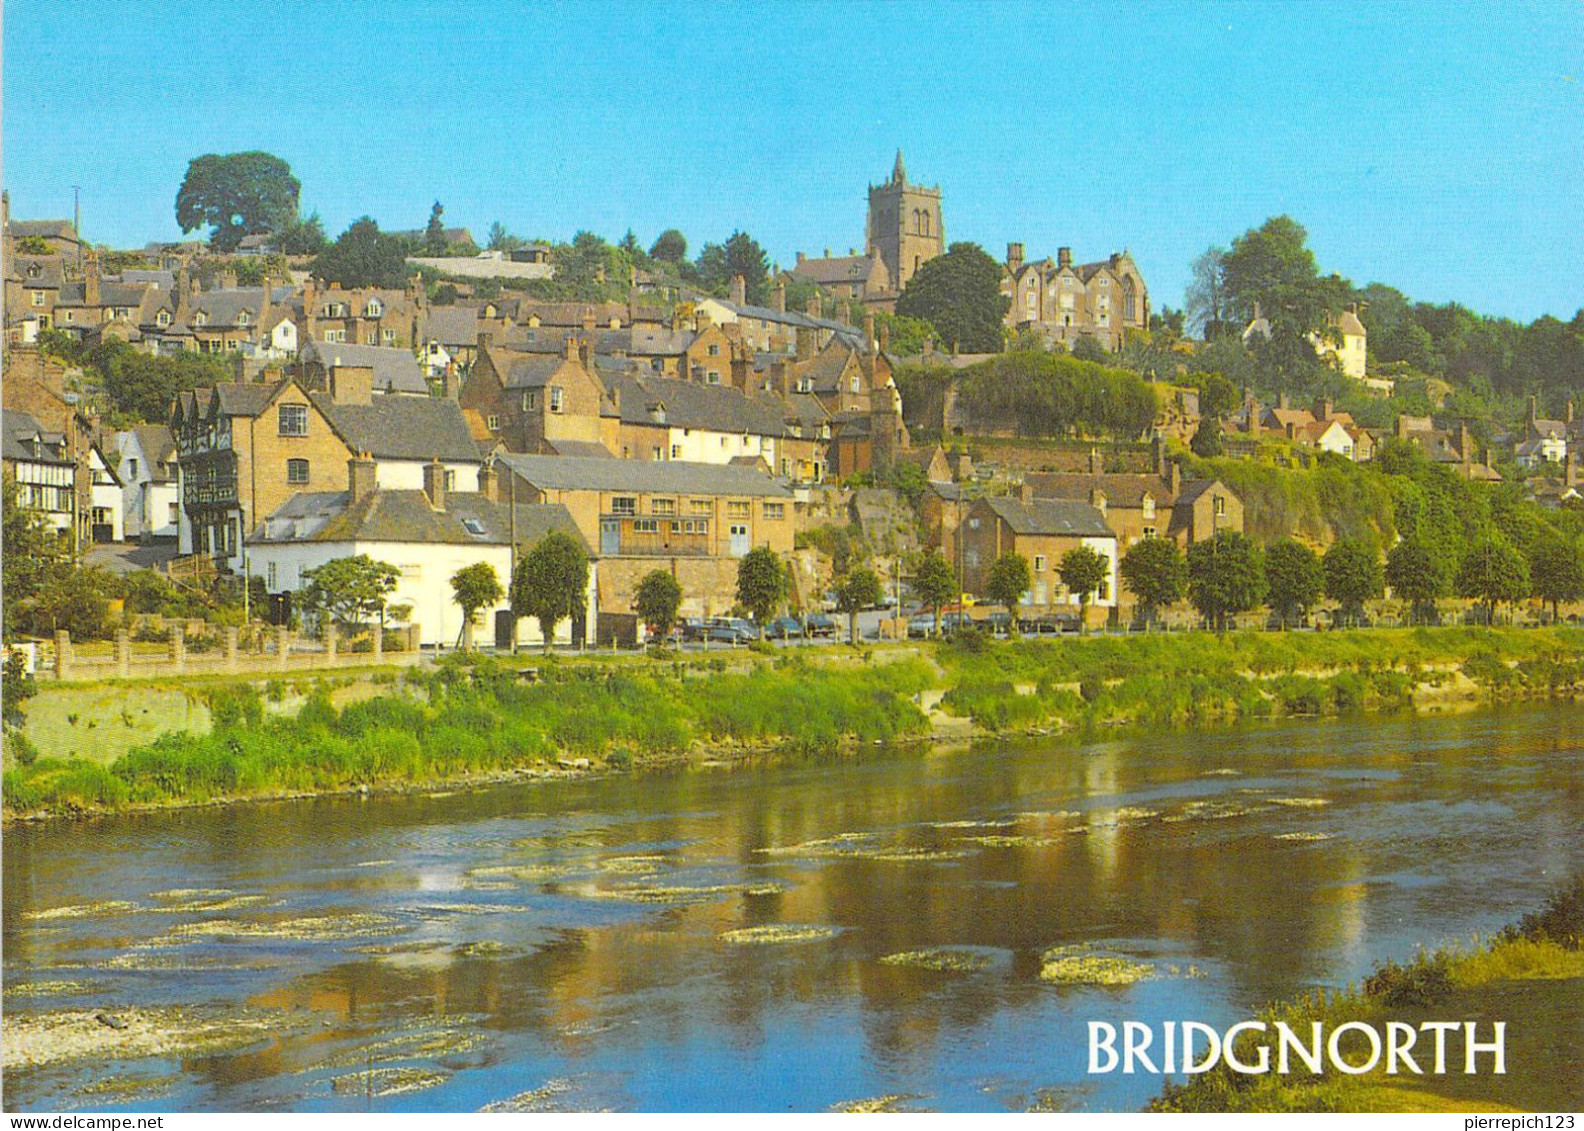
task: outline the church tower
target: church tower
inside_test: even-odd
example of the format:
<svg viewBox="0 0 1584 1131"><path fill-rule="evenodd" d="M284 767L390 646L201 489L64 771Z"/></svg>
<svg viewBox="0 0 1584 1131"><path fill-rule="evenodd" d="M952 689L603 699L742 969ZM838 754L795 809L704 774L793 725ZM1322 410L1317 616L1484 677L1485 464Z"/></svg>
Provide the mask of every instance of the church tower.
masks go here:
<svg viewBox="0 0 1584 1131"><path fill-rule="evenodd" d="M940 188L908 183L902 154L899 148L890 180L879 186L870 185L866 243L867 254L879 258L885 265L889 288L893 295L898 293L923 263L943 253L945 247Z"/></svg>

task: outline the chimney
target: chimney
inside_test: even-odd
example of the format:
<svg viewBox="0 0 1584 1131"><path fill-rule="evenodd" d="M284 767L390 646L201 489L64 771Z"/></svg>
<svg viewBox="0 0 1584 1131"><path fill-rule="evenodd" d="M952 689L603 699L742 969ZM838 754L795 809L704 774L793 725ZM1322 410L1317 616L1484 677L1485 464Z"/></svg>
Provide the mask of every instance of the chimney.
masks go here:
<svg viewBox="0 0 1584 1131"><path fill-rule="evenodd" d="M775 288L775 308L778 313L785 314L786 312L787 287L784 281L778 281Z"/></svg>
<svg viewBox="0 0 1584 1131"><path fill-rule="evenodd" d="M790 396L790 379L787 365L784 359L777 359L771 362L770 371L772 389L784 400Z"/></svg>
<svg viewBox="0 0 1584 1131"><path fill-rule="evenodd" d="M827 259L831 258L831 249L827 247L823 249L823 257Z"/></svg>
<svg viewBox="0 0 1584 1131"><path fill-rule="evenodd" d="M1181 489L1181 468L1179 460L1173 459L1168 462L1169 485L1174 501Z"/></svg>
<svg viewBox="0 0 1584 1131"><path fill-rule="evenodd" d="M864 324L864 339L867 349L873 349L876 337L876 320L874 312L871 310L866 312Z"/></svg>
<svg viewBox="0 0 1584 1131"><path fill-rule="evenodd" d="M1565 456L1563 463L1565 485L1571 487L1576 486L1578 481L1577 474L1576 457L1574 452L1570 449Z"/></svg>
<svg viewBox="0 0 1584 1131"><path fill-rule="evenodd" d="M564 355L568 361L581 361L581 353L579 341L576 335L570 333L565 337L564 350Z"/></svg>
<svg viewBox="0 0 1584 1131"><path fill-rule="evenodd" d="M85 255L84 276L84 293L85 305L91 307L99 307L101 297L99 256L97 250L89 250Z"/></svg>
<svg viewBox="0 0 1584 1131"><path fill-rule="evenodd" d="M1034 499L1033 488L1030 484L1024 482L1018 485L1018 497L1019 501L1025 504L1032 503Z"/></svg>
<svg viewBox="0 0 1584 1131"><path fill-rule="evenodd" d="M1534 395L1530 395L1527 400L1527 423L1533 427L1537 417L1537 399Z"/></svg>
<svg viewBox="0 0 1584 1131"><path fill-rule="evenodd" d="M339 405L368 405L372 403L374 371L372 366L356 365L342 365L338 358L329 367L330 392L333 402Z"/></svg>
<svg viewBox="0 0 1584 1131"><path fill-rule="evenodd" d="M800 325L796 330L796 356L799 361L804 361L810 359L814 353L812 329Z"/></svg>
<svg viewBox="0 0 1584 1131"><path fill-rule="evenodd" d="M315 340L315 334L317 327L317 288L314 278L310 275L304 281L302 285L302 303L304 323L302 327L304 340L309 341Z"/></svg>
<svg viewBox="0 0 1584 1131"><path fill-rule="evenodd" d="M1103 467L1101 453L1097 447L1091 447L1088 454L1089 474L1096 475L1102 473Z"/></svg>
<svg viewBox="0 0 1584 1131"><path fill-rule="evenodd" d="M1071 247L1059 247L1057 263L1058 268L1070 268L1072 263Z"/></svg>
<svg viewBox="0 0 1584 1131"><path fill-rule="evenodd" d="M1564 419L1566 424L1572 424L1574 420L1574 414L1575 408L1573 400L1569 399L1565 405L1565 415Z"/></svg>
<svg viewBox="0 0 1584 1131"><path fill-rule="evenodd" d="M477 347L480 353L493 347L493 332L489 330L482 329L478 330Z"/></svg>
<svg viewBox="0 0 1584 1131"><path fill-rule="evenodd" d="M1334 402L1329 398L1322 398L1316 402L1313 412L1318 421L1326 421L1331 419L1334 414Z"/></svg>
<svg viewBox="0 0 1584 1131"><path fill-rule="evenodd" d="M366 451L354 456L348 460L348 487L351 503L355 504L376 491L376 463Z"/></svg>
<svg viewBox="0 0 1584 1131"><path fill-rule="evenodd" d="M1400 413L1395 422L1394 429L1395 436L1400 439L1404 439L1407 437L1409 421L1406 415Z"/></svg>
<svg viewBox="0 0 1584 1131"><path fill-rule="evenodd" d="M1006 258L1008 270L1015 273L1020 269L1024 259L1024 245L1020 242L1009 242L1007 246L1007 253Z"/></svg>
<svg viewBox="0 0 1584 1131"><path fill-rule="evenodd" d="M816 289L810 301L809 313L814 318L818 319L823 317L823 311L822 292Z"/></svg>
<svg viewBox="0 0 1584 1131"><path fill-rule="evenodd" d="M228 268L220 272L220 289L231 290L237 289L237 276L234 269Z"/></svg>
<svg viewBox="0 0 1584 1131"><path fill-rule="evenodd" d="M481 465L478 474L478 493L490 502L499 502L498 477L493 460Z"/></svg>
<svg viewBox="0 0 1584 1131"><path fill-rule="evenodd" d="M739 306L746 304L746 280L741 274L733 276L730 286L731 302Z"/></svg>
<svg viewBox="0 0 1584 1131"><path fill-rule="evenodd" d="M258 319L258 324L261 342L265 333L265 329L271 308L271 284L267 269L263 282Z"/></svg>
<svg viewBox="0 0 1584 1131"><path fill-rule="evenodd" d="M446 469L436 456L423 469L423 492L428 498L430 506L435 510L443 512L445 508L445 487Z"/></svg>
<svg viewBox="0 0 1584 1131"><path fill-rule="evenodd" d="M805 253L800 250L796 252L796 265L800 266L805 263L806 258Z"/></svg>
<svg viewBox="0 0 1584 1131"><path fill-rule="evenodd" d="M586 306L583 311L582 318L582 327L585 332L592 333L596 325L596 316L593 306Z"/></svg>
<svg viewBox="0 0 1584 1131"><path fill-rule="evenodd" d="M1286 410L1290 409L1290 400L1289 395L1286 391L1279 393L1278 402L1278 408L1282 410Z"/></svg>
<svg viewBox="0 0 1584 1131"><path fill-rule="evenodd" d="M1151 441L1152 457L1152 464L1156 475L1165 478L1167 474L1165 463L1165 446L1163 438L1157 435Z"/></svg>
<svg viewBox="0 0 1584 1131"><path fill-rule="evenodd" d="M445 367L441 380L442 395L446 400L459 401L462 381L455 362L449 362Z"/></svg>
<svg viewBox="0 0 1584 1131"><path fill-rule="evenodd" d="M1470 433L1465 420L1459 424L1459 453L1465 467L1472 463L1472 447Z"/></svg>
<svg viewBox="0 0 1584 1131"><path fill-rule="evenodd" d="M889 328L888 324L881 324L879 328L879 352L884 353L889 353Z"/></svg>
<svg viewBox="0 0 1584 1131"><path fill-rule="evenodd" d="M609 391L611 403L616 416L619 417L621 410L621 392L620 388L616 386L612 386Z"/></svg>

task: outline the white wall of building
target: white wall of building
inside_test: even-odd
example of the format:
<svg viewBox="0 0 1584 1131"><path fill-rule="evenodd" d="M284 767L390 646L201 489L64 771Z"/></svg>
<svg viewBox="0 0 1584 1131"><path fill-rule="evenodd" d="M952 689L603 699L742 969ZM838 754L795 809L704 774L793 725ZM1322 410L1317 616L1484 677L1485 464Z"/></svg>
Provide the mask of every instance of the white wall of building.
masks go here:
<svg viewBox="0 0 1584 1131"><path fill-rule="evenodd" d="M412 460L378 459L376 463L376 483L379 488L389 490L422 490L424 485L423 478L424 468L429 465L429 460ZM477 491L480 461L467 462L448 462L443 465L451 475L452 484L449 489L468 492Z"/></svg>

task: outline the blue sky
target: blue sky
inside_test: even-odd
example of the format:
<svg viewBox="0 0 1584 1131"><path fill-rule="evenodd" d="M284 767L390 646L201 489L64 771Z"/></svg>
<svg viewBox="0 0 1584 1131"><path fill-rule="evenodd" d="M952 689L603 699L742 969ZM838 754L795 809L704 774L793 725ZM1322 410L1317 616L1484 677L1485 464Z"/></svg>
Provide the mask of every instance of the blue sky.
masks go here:
<svg viewBox="0 0 1584 1131"><path fill-rule="evenodd" d="M488 4L449 0L278 4L11 0L5 5L3 174L15 217L67 217L80 184L86 237L122 247L178 236L172 202L190 157L261 148L287 159L332 236L365 212L388 228L421 227L435 198L481 239L496 218L519 234L565 239L582 227L616 239L630 226L646 244L669 225L685 231L692 249L742 228L778 261L862 244L866 185L885 178L901 145L911 179L943 186L947 238L977 241L999 259L1012 239L1039 258L1066 244L1081 261L1129 247L1145 273L1155 306L1180 304L1192 257L1283 211L1305 224L1322 269L1511 317L1572 316L1584 301L1584 4L1193 3L1069 4Z"/></svg>

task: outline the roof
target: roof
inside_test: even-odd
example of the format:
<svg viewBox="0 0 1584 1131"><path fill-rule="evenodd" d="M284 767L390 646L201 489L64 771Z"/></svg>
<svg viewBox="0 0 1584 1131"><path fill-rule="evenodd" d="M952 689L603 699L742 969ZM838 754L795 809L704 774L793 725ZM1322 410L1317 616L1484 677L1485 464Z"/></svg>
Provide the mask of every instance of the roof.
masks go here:
<svg viewBox="0 0 1584 1131"><path fill-rule="evenodd" d="M163 481L171 477L168 473L156 474L160 465L173 462L176 454L176 448L172 431L166 424L138 425L132 430L136 436L139 447L150 464L150 470L156 472L154 481Z"/></svg>
<svg viewBox="0 0 1584 1131"><path fill-rule="evenodd" d="M778 499L792 499L792 493L782 483L749 468L679 461L651 461L555 456L503 454L497 460L529 484L539 489L620 491L706 495L755 496Z"/></svg>
<svg viewBox="0 0 1584 1131"><path fill-rule="evenodd" d="M557 455L584 458L607 459L615 458L608 448L598 442L561 439L544 441Z"/></svg>
<svg viewBox="0 0 1584 1131"><path fill-rule="evenodd" d="M1352 310L1344 310L1336 319L1336 325L1344 335L1366 336L1366 330L1361 321Z"/></svg>
<svg viewBox="0 0 1584 1131"><path fill-rule="evenodd" d="M248 539L250 544L376 542L469 545L510 545L514 531L519 545L535 543L553 529L569 534L587 551L588 546L566 508L559 504L508 504L495 502L477 492L447 492L443 511L432 507L424 491L379 489L353 503L349 492L298 493L265 519Z"/></svg>
<svg viewBox="0 0 1584 1131"><path fill-rule="evenodd" d="M1172 506L1176 500L1168 481L1155 474L1117 473L1027 473L1023 479L1036 498L1061 499L1088 503L1093 490L1098 489L1106 498L1108 505L1130 508L1140 507L1146 493L1160 506Z"/></svg>
<svg viewBox="0 0 1584 1131"><path fill-rule="evenodd" d="M623 354L648 357L659 356L678 356L684 354L697 338L697 334L690 330L663 328L629 328L600 333L595 339L595 353L600 354Z"/></svg>
<svg viewBox="0 0 1584 1131"><path fill-rule="evenodd" d="M620 394L620 416L624 423L661 425L721 432L781 436L785 426L784 412L759 399L749 399L741 390L725 385L708 385L686 380L625 373L606 375L607 386Z"/></svg>
<svg viewBox="0 0 1584 1131"><path fill-rule="evenodd" d="M437 340L446 346L470 347L477 345L478 331L478 308L474 306L450 306L430 307L428 314L428 337L432 340Z"/></svg>
<svg viewBox="0 0 1584 1131"><path fill-rule="evenodd" d="M219 413L226 416L256 416L263 412L281 387L282 382L267 384L229 382L216 385L213 391L219 402Z"/></svg>
<svg viewBox="0 0 1584 1131"><path fill-rule="evenodd" d="M263 304L264 287L220 289L200 292L190 301L189 325L193 320L193 316L200 312L205 314L209 323L216 326L236 326L239 313L246 311L255 324ZM270 299L272 304L283 303L292 298L295 291L291 286L271 286ZM110 305L108 298L102 298L103 305Z"/></svg>
<svg viewBox="0 0 1584 1131"><path fill-rule="evenodd" d="M70 466L73 462L63 453L64 438L61 434L47 431L32 414L16 410L5 410L0 419L0 446L5 460L39 463L52 463ZM43 452L35 453L31 443L35 438L44 444Z"/></svg>
<svg viewBox="0 0 1584 1131"><path fill-rule="evenodd" d="M984 501L1017 535L1060 535L1078 537L1116 537L1098 510L1091 505L1065 500L1036 499L1030 502L1008 497L995 497Z"/></svg>
<svg viewBox="0 0 1584 1131"><path fill-rule="evenodd" d="M807 279L819 285L828 285L842 283L865 283L873 271L875 259L866 255L857 256L818 258L806 258L796 264L790 273L796 277Z"/></svg>
<svg viewBox="0 0 1584 1131"><path fill-rule="evenodd" d="M300 355L304 364L318 364L327 370L336 365L372 367L374 373L374 387L376 391L428 395L429 386L413 354L407 349L346 343L332 343L313 340L303 346Z"/></svg>
<svg viewBox="0 0 1584 1131"><path fill-rule="evenodd" d="M448 399L375 394L368 405L336 403L329 394L313 393L309 397L353 450L386 459L427 460L435 458L451 462L480 463L477 445L457 402Z"/></svg>
<svg viewBox="0 0 1584 1131"><path fill-rule="evenodd" d="M60 256L36 256L18 255L13 258L10 266L9 277L20 280L24 287L51 289L58 290L64 282L63 263Z"/></svg>
<svg viewBox="0 0 1584 1131"><path fill-rule="evenodd" d="M75 241L79 238L70 220L14 220L9 222L6 233L16 239L35 237L55 238Z"/></svg>

